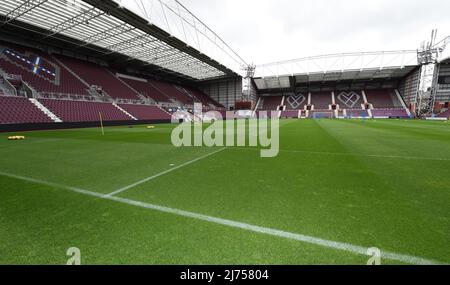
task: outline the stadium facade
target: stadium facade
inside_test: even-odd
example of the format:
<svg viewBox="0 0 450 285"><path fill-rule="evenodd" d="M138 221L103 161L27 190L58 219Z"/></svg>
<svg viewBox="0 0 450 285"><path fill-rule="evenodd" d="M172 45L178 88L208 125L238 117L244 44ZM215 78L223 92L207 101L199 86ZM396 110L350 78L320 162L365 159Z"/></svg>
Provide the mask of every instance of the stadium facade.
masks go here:
<svg viewBox="0 0 450 285"><path fill-rule="evenodd" d="M0 123L4 126L32 125L42 127L58 124L65 127L98 123L101 116L109 124L124 124L148 122L162 122L170 120L170 113L179 109L191 110L194 103L201 103L204 108L221 111L241 109L251 110L257 115L264 110L277 110L280 117L293 118L333 117L338 118L376 118L449 117L450 87L450 36L437 43L434 31L431 41L414 50L349 53L309 57L281 62L251 66L213 31L178 1L132 1L64 0L4 0L0 9Z"/></svg>

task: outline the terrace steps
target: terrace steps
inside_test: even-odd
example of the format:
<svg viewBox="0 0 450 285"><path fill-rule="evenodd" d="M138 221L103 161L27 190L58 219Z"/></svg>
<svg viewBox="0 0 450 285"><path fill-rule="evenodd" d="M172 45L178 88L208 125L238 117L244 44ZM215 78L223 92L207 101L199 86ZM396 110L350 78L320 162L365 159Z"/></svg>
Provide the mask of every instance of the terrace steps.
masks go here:
<svg viewBox="0 0 450 285"><path fill-rule="evenodd" d="M34 98L29 98L29 101L45 114L54 122L59 123L63 122L61 119L47 108L36 99Z"/></svg>
<svg viewBox="0 0 450 285"><path fill-rule="evenodd" d="M129 113L114 102L112 103L113 105L114 106L126 115L132 119L137 121L138 119Z"/></svg>

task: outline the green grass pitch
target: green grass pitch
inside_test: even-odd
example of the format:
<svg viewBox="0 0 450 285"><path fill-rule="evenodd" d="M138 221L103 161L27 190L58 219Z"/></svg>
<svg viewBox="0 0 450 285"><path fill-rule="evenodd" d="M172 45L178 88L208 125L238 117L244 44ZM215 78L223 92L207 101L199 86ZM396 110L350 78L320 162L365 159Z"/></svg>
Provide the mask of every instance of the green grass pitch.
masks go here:
<svg viewBox="0 0 450 285"><path fill-rule="evenodd" d="M160 125L151 130L144 126L107 128L103 137L99 129L86 129L0 134L0 264L66 264L66 250L72 246L81 249L82 264L366 264L369 257L357 250L376 247L392 255L382 258L382 264L409 264L409 259L395 259L396 255L412 257L411 263L421 260L450 264L450 124L442 122L392 120L282 120L280 124L280 154L274 158L260 158L258 149L229 147L223 150L203 147L175 148L170 141L171 125ZM149 180L109 198L102 196L152 176ZM7 136L26 135L25 141L8 141ZM290 238L288 234L306 237L306 241ZM189 164L182 164L200 158Z"/></svg>

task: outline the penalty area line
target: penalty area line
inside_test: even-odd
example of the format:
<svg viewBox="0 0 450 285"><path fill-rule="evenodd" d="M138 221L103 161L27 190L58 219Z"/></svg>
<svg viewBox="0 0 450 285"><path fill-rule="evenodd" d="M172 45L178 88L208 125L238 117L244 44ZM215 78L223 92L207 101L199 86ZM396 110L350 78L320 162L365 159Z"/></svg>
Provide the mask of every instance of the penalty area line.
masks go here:
<svg viewBox="0 0 450 285"><path fill-rule="evenodd" d="M184 167L204 159L223 151L227 148L225 147L218 150L211 152L199 157L181 164L177 166L167 170L161 172L146 178L124 187L105 195L105 198L107 198L121 193L131 189L135 187L150 181L164 175Z"/></svg>
<svg viewBox="0 0 450 285"><path fill-rule="evenodd" d="M54 183L48 182L42 180L11 174L0 171L0 175L16 179L70 191L99 198L99 200L107 200L138 207L174 215L194 219L225 226L276 237L299 241L320 246L326 248L344 251L359 255L368 256L368 248L347 243L323 239L316 237L274 229L226 219L206 215L158 205L128 199L115 196L106 196L100 193ZM415 256L408 255L385 251L381 251L381 257L386 259L398 261L405 263L417 265L433 265L446 264L438 261Z"/></svg>

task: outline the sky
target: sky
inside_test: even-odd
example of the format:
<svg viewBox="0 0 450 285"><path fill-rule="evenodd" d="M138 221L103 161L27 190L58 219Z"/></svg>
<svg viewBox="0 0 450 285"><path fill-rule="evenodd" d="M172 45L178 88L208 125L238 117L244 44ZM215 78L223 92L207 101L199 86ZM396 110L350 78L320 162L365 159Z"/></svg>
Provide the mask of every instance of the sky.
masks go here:
<svg viewBox="0 0 450 285"><path fill-rule="evenodd" d="M432 29L438 29L438 40L450 35L450 0L429 0L425 1L411 0L178 0L213 30L239 54L247 63L262 64L310 56L348 52L402 50L417 49L422 41L429 40Z"/></svg>

